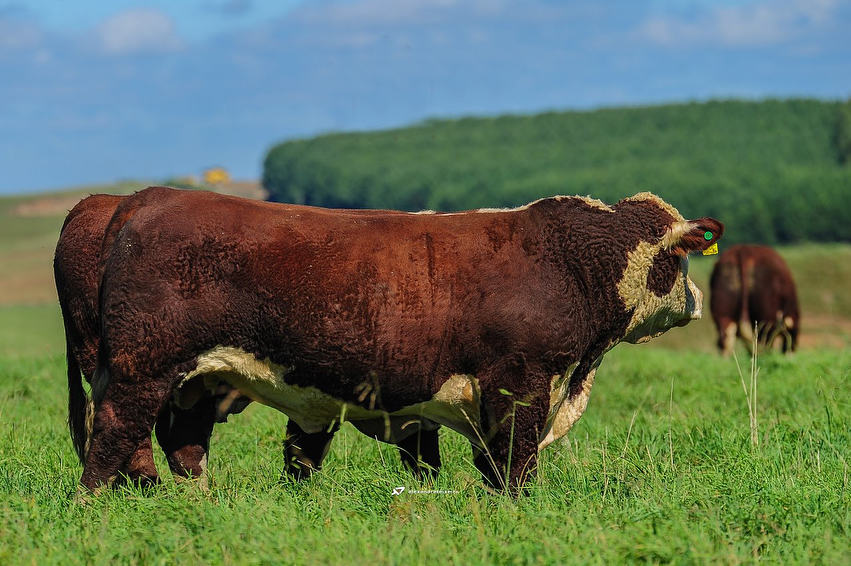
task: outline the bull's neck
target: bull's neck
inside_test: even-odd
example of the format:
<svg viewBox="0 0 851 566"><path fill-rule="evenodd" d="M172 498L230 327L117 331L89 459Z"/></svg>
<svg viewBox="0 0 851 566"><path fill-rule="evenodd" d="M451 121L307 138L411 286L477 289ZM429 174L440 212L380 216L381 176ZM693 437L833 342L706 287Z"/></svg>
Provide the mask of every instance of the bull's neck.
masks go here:
<svg viewBox="0 0 851 566"><path fill-rule="evenodd" d="M533 212L538 214L537 221L544 260L564 283L565 292L579 294L581 307L585 320L581 322L589 331L590 344L622 337L628 325L631 315L619 294L618 287L627 267L629 254L637 243L623 237L618 230L616 213L595 208L580 200L576 202L566 200L552 203Z"/></svg>

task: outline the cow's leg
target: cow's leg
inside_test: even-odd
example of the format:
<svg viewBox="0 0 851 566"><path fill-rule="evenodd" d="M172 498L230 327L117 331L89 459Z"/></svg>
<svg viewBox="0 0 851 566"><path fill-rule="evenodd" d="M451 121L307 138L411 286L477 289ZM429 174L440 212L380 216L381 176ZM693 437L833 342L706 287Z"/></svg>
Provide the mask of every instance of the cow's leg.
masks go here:
<svg viewBox="0 0 851 566"><path fill-rule="evenodd" d="M436 477L441 465L438 429L430 430L420 429L417 433L413 434L397 443L402 463L419 479L426 477L432 479Z"/></svg>
<svg viewBox="0 0 851 566"><path fill-rule="evenodd" d="M729 357L732 353L734 348L738 330L736 322L731 319L721 319L717 324L719 336L718 341L718 345L723 357Z"/></svg>
<svg viewBox="0 0 851 566"><path fill-rule="evenodd" d="M798 326L796 322L792 317L787 317L784 319L784 323L787 330L784 340L783 347L783 353L795 352L797 348L798 332Z"/></svg>
<svg viewBox="0 0 851 566"><path fill-rule="evenodd" d="M486 446L482 448L474 447L474 462L487 484L494 488L518 493L527 480L535 475L537 463L539 436L547 421L549 384L544 372L527 367L521 357L501 364L500 372L481 381L489 384L482 391L482 421L486 427Z"/></svg>
<svg viewBox="0 0 851 566"><path fill-rule="evenodd" d="M173 385L171 380L146 381L142 383L135 383L114 371L110 377L106 378L106 388L96 409L90 443L81 480L82 485L92 491L96 491L105 486L112 485L117 478L120 470L127 469L131 458L137 450L150 436L157 417L171 393Z"/></svg>
<svg viewBox="0 0 851 566"><path fill-rule="evenodd" d="M294 420L290 418L287 425L286 437L284 445L284 471L291 477L296 480L306 479L314 472L319 470L323 461L329 450L332 439L339 428L339 424L335 422L331 429L315 433L306 433Z"/></svg>
<svg viewBox="0 0 851 566"><path fill-rule="evenodd" d="M185 478L200 479L202 488L206 486L206 470L210 438L216 417L216 399L211 393L205 393L190 409L182 409L172 402L161 413L156 425L157 438L166 456L170 469L176 478Z"/></svg>
<svg viewBox="0 0 851 566"><path fill-rule="evenodd" d="M535 477L538 452L538 436L546 421L546 404L542 398L532 401L528 407L517 405L513 413L508 413L502 424L483 449L474 446L474 462L488 485L496 489L518 492L529 478Z"/></svg>

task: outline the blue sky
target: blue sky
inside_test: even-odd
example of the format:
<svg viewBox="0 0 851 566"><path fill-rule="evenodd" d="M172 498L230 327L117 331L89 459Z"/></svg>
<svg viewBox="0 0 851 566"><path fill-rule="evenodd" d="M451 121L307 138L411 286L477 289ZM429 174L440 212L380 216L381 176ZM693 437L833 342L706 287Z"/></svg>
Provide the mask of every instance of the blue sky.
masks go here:
<svg viewBox="0 0 851 566"><path fill-rule="evenodd" d="M237 178L259 178L264 154L275 142L332 131L384 128L419 122L427 118L516 113L727 98L808 97L837 100L851 97L851 0L649 0L556 1L552 0L105 0L0 0L0 193L19 193L131 178L153 180L198 173L210 165L225 165Z"/></svg>

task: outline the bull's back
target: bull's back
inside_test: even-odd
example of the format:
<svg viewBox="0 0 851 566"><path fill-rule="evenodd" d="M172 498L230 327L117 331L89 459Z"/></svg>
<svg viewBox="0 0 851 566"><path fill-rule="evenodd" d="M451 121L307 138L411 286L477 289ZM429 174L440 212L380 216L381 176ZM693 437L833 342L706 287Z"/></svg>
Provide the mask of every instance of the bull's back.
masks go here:
<svg viewBox="0 0 851 566"><path fill-rule="evenodd" d="M482 331L507 332L505 322L488 320L507 305L522 312L529 285L509 290L512 272L530 274L535 262L524 262L522 245L489 237L486 228L502 221L501 212L460 215L418 214L377 211L339 211L251 201L214 194L171 191L155 206L140 208L120 230L106 259L103 304L105 320L118 321L138 320L135 310L140 305L147 320L165 321L170 333L145 331L145 324L114 324L105 330L128 347L144 341L155 355L172 355L185 342L184 361L216 347L234 348L285 366L292 365L287 352L298 352L299 364L285 375L290 384L314 383L320 375L333 382L335 388L351 391L377 368L379 376L399 376L398 405L428 399L441 387L432 379L446 359L456 361L469 353L452 351L460 343L478 347ZM386 400L394 399L393 382L380 383ZM441 373L445 379L456 369Z"/></svg>

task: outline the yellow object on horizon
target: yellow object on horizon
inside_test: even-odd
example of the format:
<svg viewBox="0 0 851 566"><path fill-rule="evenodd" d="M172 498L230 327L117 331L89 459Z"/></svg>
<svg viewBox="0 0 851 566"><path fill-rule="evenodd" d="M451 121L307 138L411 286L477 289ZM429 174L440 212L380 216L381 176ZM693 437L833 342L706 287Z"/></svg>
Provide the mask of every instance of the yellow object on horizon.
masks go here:
<svg viewBox="0 0 851 566"><path fill-rule="evenodd" d="M229 182L231 181L231 177L227 170L222 167L213 167L205 170L203 173L203 181L209 185L217 185Z"/></svg>

